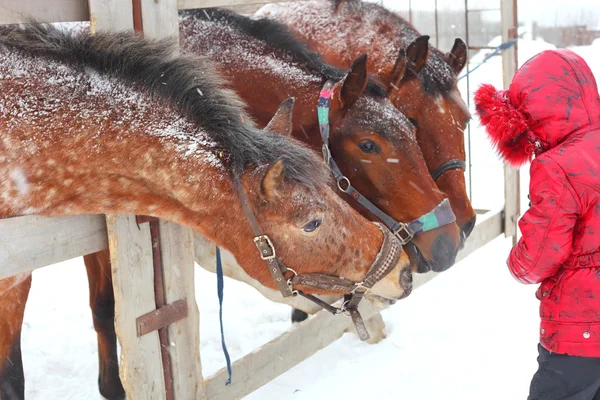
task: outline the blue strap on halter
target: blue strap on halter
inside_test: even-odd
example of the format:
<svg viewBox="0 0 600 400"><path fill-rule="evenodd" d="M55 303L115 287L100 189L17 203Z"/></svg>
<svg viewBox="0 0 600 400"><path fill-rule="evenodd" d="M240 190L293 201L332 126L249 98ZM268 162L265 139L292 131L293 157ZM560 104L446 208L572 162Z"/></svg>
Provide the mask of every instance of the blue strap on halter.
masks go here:
<svg viewBox="0 0 600 400"><path fill-rule="evenodd" d="M330 129L329 121L330 101L335 83L327 80L321 92L317 107L319 125L323 143L322 151L325 163L329 166L337 182L338 188L349 195L370 212L382 221L398 238L403 246L411 241L414 236L440 227L455 222L456 218L452 210L448 199L445 199L431 211L413 221L408 223L404 223L397 221L386 213L365 197L352 186L348 178L344 176L331 154L328 144L329 143Z"/></svg>
<svg viewBox="0 0 600 400"><path fill-rule="evenodd" d="M223 307L222 307L224 291L224 281L222 263L220 251L219 247L216 247L216 265L217 283L217 287L219 303L219 316L221 335L221 342L223 351L226 361L228 374L229 376L226 382L226 386L231 384L232 373L230 356L227 349L225 341L222 314Z"/></svg>

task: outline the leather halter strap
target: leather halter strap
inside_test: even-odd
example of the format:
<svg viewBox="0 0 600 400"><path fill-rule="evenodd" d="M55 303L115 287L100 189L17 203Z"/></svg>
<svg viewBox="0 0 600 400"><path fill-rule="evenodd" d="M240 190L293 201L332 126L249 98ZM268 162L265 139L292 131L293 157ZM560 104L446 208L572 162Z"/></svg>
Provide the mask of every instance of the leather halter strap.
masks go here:
<svg viewBox="0 0 600 400"><path fill-rule="evenodd" d="M262 258L267 264L270 272L279 290L284 298L299 294L334 314L348 312L351 316L361 340L366 340L370 337L363 320L358 310L358 306L364 295L375 284L389 274L396 265L402 253L402 247L396 236L379 223L375 223L382 231L384 239L380 250L362 282L356 282L343 278L318 273L304 274L298 274L293 270L285 266L277 257L274 244L267 235L263 234L259 224L254 214L249 207L246 195L239 180L236 176L232 182L241 202L242 208L247 218L255 236L253 240ZM292 285L298 285L318 289L345 293L345 300L339 308L328 304L314 295L304 293L300 290L294 290ZM286 280L284 275L287 271L294 274L290 279Z"/></svg>
<svg viewBox="0 0 600 400"><path fill-rule="evenodd" d="M329 147L330 128L329 123L329 119L330 101L335 83L327 80L321 92L317 107L318 113L319 126L323 143L322 151L325 163L330 167L336 181L339 190L349 195L354 199L362 206L383 222L394 234L398 239L402 245L406 245L417 235L455 222L456 218L452 210L448 199L444 199L441 203L428 213L408 223L398 221L382 210L353 187L350 181L342 172L332 156Z"/></svg>
<svg viewBox="0 0 600 400"><path fill-rule="evenodd" d="M436 181L447 172L451 170L460 169L464 171L466 170L466 162L459 159L453 159L446 162L441 165L430 174L435 182Z"/></svg>

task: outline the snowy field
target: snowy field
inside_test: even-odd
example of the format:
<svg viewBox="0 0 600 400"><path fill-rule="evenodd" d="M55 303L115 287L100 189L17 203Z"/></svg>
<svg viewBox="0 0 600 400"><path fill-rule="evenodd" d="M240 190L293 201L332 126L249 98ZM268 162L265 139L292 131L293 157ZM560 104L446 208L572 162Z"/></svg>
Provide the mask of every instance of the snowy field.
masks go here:
<svg viewBox="0 0 600 400"><path fill-rule="evenodd" d="M509 240L498 238L383 313L389 336L377 345L368 345L349 334L247 397L254 400L275 399L327 399L345 397L377 399L422 399L499 400L526 399L530 378L536 369L538 330L537 301L534 296L535 287L518 284L508 273L505 262L511 244ZM90 312L87 306L87 282L82 259L76 259L35 271L32 289L25 315L22 343L28 399L98 399L96 341ZM248 286L226 279L224 317L227 344L233 359L241 357L290 328L289 307L268 301ZM205 376L225 366L220 347L215 276L197 267L196 287L202 322L201 355ZM502 204L502 167L474 121L471 142L473 170L474 206L488 208ZM501 86L500 66L498 57L472 74L470 90L474 91L478 82L489 82ZM553 47L545 42L524 39L519 44L519 58L522 63L535 53ZM573 49L585 57L600 78L600 41L591 46ZM527 176L525 171L522 194L526 195ZM471 61L475 64L483 57L479 54Z"/></svg>

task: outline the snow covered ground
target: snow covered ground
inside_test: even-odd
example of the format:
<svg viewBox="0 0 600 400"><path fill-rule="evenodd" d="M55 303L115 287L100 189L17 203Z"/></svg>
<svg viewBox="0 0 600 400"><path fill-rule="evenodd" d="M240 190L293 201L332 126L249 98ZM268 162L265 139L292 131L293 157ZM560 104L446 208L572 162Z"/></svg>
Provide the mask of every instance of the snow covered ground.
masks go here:
<svg viewBox="0 0 600 400"><path fill-rule="evenodd" d="M510 240L498 238L383 313L389 336L377 345L368 345L349 334L246 398L251 399L325 399L349 396L355 398L416 400L420 399L501 400L526 398L530 379L536 368L536 352L538 321L534 286L522 286L512 279L505 266L505 260L510 247ZM87 303L87 283L82 260L76 259L35 271L32 290L26 310L22 341L28 399L90 399L99 397L96 386L97 372L96 340ZM239 358L290 328L288 307L268 301L252 289L234 281L226 280L224 318L227 342L233 359ZM471 146L475 207L488 208L502 204L502 166L475 122L472 129ZM221 351L218 324L218 306L215 276L197 267L197 299L202 314L201 354L205 376L225 366ZM475 91L478 82L489 82L501 87L499 57L472 73L470 92ZM525 61L534 54L552 46L542 41L522 40L519 45L519 59ZM585 57L600 78L600 42L592 46L573 49ZM527 194L525 170L523 194ZM481 58L480 54L471 61L476 64Z"/></svg>

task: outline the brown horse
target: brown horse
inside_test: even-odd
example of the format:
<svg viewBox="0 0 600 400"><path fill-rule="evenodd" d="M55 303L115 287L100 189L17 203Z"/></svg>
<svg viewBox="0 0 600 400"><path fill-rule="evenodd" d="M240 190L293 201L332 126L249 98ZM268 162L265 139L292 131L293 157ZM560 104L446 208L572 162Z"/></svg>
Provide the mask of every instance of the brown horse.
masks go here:
<svg viewBox="0 0 600 400"><path fill-rule="evenodd" d="M231 78L229 83L248 105L250 114L263 127L282 100L293 95L296 99L293 118L293 136L309 144L320 152L323 146L317 111L320 94L327 80L333 84L329 116L331 153L343 174L358 191L394 220L404 222L411 222L437 207L445 198L430 176L414 135L414 128L403 114L397 111L390 102L384 89L376 83L369 80L366 70L367 57L359 57L347 73L324 62L319 55L310 51L283 25L266 19L257 21L225 10L208 9L182 12L180 20L180 45L185 51L208 56L221 73ZM416 236L407 248L415 271L442 271L452 266L461 241L457 224L449 224ZM344 197L366 216L373 219L375 215L349 196Z"/></svg>
<svg viewBox="0 0 600 400"><path fill-rule="evenodd" d="M457 88L457 75L463 68L467 60L467 49L463 40L457 39L452 49L447 55L428 45L428 37L421 35L409 22L378 4L356 0L313 0L293 3L281 3L264 6L256 13L256 17L268 17L288 25L310 44L311 48L320 53L326 61L341 67L348 67L360 54L369 53L368 71L378 75L388 89L392 103L410 119L417 129L417 139L430 172L441 190L448 195L464 239L468 237L474 227L476 216L468 197L464 176L464 130L470 118L470 114Z"/></svg>
<svg viewBox="0 0 600 400"><path fill-rule="evenodd" d="M373 293L400 299L410 291L410 265L407 257L381 247L395 238L385 230L362 217L338 197L329 186L329 172L312 151L281 135L256 130L236 97L203 59L173 55L174 48L165 42L149 42L132 35L88 34L70 35L42 25L0 28L0 218L25 214L58 215L119 213L151 215L190 227L234 254L248 274L268 287L277 288L253 241L255 234L245 217L255 215L256 223L275 243L279 259L296 272L286 271L284 278L299 282L294 288L310 293L329 293L300 279L305 273L321 273L361 282L375 261L390 256L396 268L373 288ZM0 399L24 399L24 385L19 339L25 303L31 282L29 273L0 281ZM102 393L109 398L123 397L121 393ZM279 127L281 121L275 120L269 128Z"/></svg>

